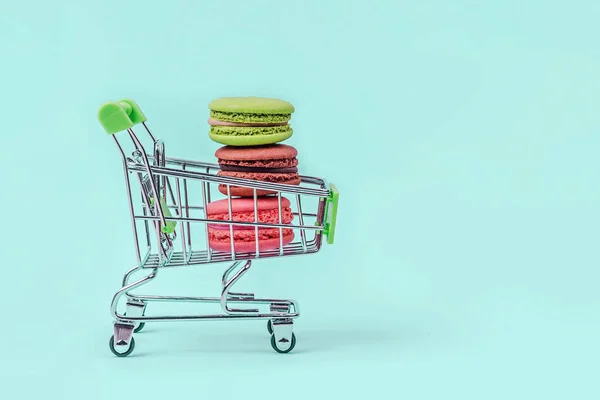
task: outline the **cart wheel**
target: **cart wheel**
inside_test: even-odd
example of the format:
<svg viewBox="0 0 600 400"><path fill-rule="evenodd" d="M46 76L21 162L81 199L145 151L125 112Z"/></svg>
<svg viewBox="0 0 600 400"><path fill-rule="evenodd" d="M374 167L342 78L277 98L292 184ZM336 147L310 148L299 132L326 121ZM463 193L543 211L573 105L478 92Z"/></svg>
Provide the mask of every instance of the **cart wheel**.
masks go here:
<svg viewBox="0 0 600 400"><path fill-rule="evenodd" d="M115 347L114 340L114 335L110 337L109 345L110 349L113 354L119 357L125 357L131 354L133 351L135 347L135 342L133 337L131 337L129 345L129 347L123 352L118 351Z"/></svg>
<svg viewBox="0 0 600 400"><path fill-rule="evenodd" d="M269 334L271 335L273 334L272 321L270 320L268 320L267 325L267 329Z"/></svg>
<svg viewBox="0 0 600 400"><path fill-rule="evenodd" d="M280 349L277 345L277 343L274 335L271 336L271 344L274 350L279 353L288 353L292 351L296 344L296 340L295 335L293 332L290 346L284 350Z"/></svg>

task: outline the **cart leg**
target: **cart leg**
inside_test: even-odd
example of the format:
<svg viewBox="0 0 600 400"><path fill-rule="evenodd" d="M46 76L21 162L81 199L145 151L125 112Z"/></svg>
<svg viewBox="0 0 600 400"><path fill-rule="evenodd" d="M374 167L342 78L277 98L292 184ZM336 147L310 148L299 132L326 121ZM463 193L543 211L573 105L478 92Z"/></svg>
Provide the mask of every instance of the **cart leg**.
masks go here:
<svg viewBox="0 0 600 400"><path fill-rule="evenodd" d="M128 303L131 302L142 303L144 302L134 297L136 296L129 295L129 291L143 285L156 277L157 272L157 268L154 268L149 275L134 282L125 285L127 282L127 280L124 281L124 286L119 290L115 294L111 303L111 312L113 316L116 321L124 322L128 320L125 315L121 315L117 313L117 305L120 298L125 294L128 299ZM126 279L130 278L127 274Z"/></svg>
<svg viewBox="0 0 600 400"><path fill-rule="evenodd" d="M273 349L279 353L289 353L295 347L296 339L293 330L293 320L289 318L278 318L271 320L272 331L271 342Z"/></svg>
<svg viewBox="0 0 600 400"><path fill-rule="evenodd" d="M123 287L114 294L110 309L115 321L114 326L114 333L109 342L110 350L116 355L120 357L128 356L133 350L135 346L135 342L133 336L134 331L136 328L136 323L127 319L127 315L122 315L117 312L117 305L121 297L130 291L148 282L156 277L157 268L154 268L149 275L134 282L126 284L130 274L129 272L125 278ZM145 306L144 302L137 300L131 300L132 295L127 297L130 297L126 304L126 312L133 313L134 317L139 317L144 314ZM138 330L142 328L138 325Z"/></svg>
<svg viewBox="0 0 600 400"><path fill-rule="evenodd" d="M273 314L279 314L284 315L289 313L290 311L290 305L287 303L271 303L270 308L270 312ZM272 335L273 333L273 324L272 320L268 320L267 325L267 329L269 334Z"/></svg>
<svg viewBox="0 0 600 400"><path fill-rule="evenodd" d="M129 285L129 280L134 273L140 269L139 266L135 266L128 271L127 271L123 278L122 283L122 287L127 287L125 286ZM128 301L141 302L143 301L139 299L134 295L128 292L125 293L125 294Z"/></svg>
<svg viewBox="0 0 600 400"><path fill-rule="evenodd" d="M248 293L233 293L229 291L235 283L248 271L251 265L251 260L247 260L243 265L234 275L233 277L229 278L229 276L242 262L237 261L223 273L222 282L223 287L221 295L221 305L224 312L228 314L241 313L256 313L260 311L257 309L252 309L230 308L228 305L228 300L234 297L249 299L254 299L254 294Z"/></svg>
<svg viewBox="0 0 600 400"><path fill-rule="evenodd" d="M109 342L109 346L111 350L116 356L121 357L125 357L132 353L134 349L135 345L134 339L133 337L134 325L115 323L114 326L114 333Z"/></svg>
<svg viewBox="0 0 600 400"><path fill-rule="evenodd" d="M237 261L224 272L222 278L222 287L225 288L228 284L229 276L241 262ZM228 297L231 298L254 299L255 295L252 293L242 293L228 291ZM247 270L250 266L250 262L248 262L248 265L243 267Z"/></svg>
<svg viewBox="0 0 600 400"><path fill-rule="evenodd" d="M128 285L128 283L129 279L133 273L139 269L139 266L136 265L125 273L125 274L122 281L122 287L124 287Z"/></svg>
<svg viewBox="0 0 600 400"><path fill-rule="evenodd" d="M129 299L126 304L126 309L125 316L130 317L141 317L145 314L145 310L147 305L145 302L138 299ZM134 323L134 332L137 333L141 331L146 324L143 322L138 321Z"/></svg>

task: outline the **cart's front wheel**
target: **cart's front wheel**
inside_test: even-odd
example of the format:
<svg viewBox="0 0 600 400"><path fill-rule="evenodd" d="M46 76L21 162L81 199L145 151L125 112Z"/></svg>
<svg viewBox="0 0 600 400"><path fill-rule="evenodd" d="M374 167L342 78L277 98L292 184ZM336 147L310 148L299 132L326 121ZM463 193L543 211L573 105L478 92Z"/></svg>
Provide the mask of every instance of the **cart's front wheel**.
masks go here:
<svg viewBox="0 0 600 400"><path fill-rule="evenodd" d="M135 342L133 337L130 338L130 341L128 346L115 346L114 339L114 335L110 337L109 345L110 349L113 354L119 357L125 357L131 354L133 351L135 347Z"/></svg>
<svg viewBox="0 0 600 400"><path fill-rule="evenodd" d="M272 335L273 333L272 321L270 320L268 320L267 325L267 329L269 334Z"/></svg>
<svg viewBox="0 0 600 400"><path fill-rule="evenodd" d="M291 352L294 348L296 344L296 338L294 333L292 333L291 340L290 342L286 341L286 343L283 343L279 344L276 340L276 338L274 334L272 334L271 339L271 344L274 350L279 353L287 353Z"/></svg>

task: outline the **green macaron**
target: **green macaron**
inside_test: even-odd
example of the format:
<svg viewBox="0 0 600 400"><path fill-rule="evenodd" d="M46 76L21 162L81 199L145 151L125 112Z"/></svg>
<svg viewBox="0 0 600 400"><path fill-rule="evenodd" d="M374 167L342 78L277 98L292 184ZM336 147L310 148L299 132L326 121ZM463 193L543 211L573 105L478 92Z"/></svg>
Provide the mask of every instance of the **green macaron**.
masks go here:
<svg viewBox="0 0 600 400"><path fill-rule="evenodd" d="M216 142L227 145L236 146L246 146L272 144L283 141L292 136L293 130L288 123L294 110L293 105L286 101L272 98L248 97L226 97L213 100L209 103L210 117L208 121L210 125L209 137Z"/></svg>

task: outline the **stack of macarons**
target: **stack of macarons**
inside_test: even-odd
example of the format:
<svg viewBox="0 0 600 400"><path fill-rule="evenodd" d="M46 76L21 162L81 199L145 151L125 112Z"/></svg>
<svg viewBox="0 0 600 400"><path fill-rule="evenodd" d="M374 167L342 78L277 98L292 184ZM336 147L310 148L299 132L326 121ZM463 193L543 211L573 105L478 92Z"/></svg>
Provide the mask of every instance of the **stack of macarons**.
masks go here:
<svg viewBox="0 0 600 400"><path fill-rule="evenodd" d="M299 185L301 181L298 171L297 151L293 146L280 143L292 137L293 131L289 124L294 108L290 103L279 99L252 97L227 97L213 100L209 105L210 115L208 122L210 126L209 137L214 141L223 145L215 153L220 167L219 176L223 176L292 185ZM254 189L246 187L219 185L218 191L231 198L215 201L207 206L208 219L229 219L228 208L231 199L233 221L255 222ZM234 246L236 252L255 251L257 242L259 251L274 249L291 242L294 237L293 229L259 228L257 241L255 227L234 225ZM273 191L256 189L258 222L290 224L293 219L289 200L283 196L281 200L282 216L278 215L279 203ZM211 224L209 228L209 243L211 248L220 251L231 251L230 228L229 224Z"/></svg>

